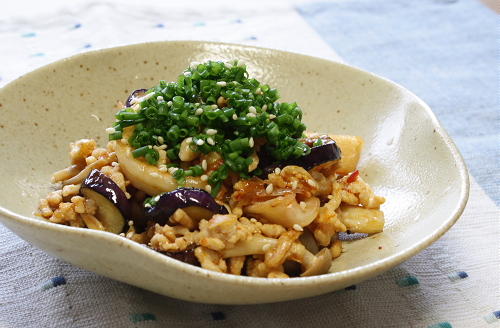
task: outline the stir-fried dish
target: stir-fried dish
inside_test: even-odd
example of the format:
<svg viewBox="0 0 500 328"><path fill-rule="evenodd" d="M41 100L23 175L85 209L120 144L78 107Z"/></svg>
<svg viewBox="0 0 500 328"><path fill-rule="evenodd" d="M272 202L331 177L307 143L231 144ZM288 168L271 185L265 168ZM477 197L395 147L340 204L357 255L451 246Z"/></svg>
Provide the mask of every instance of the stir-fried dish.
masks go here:
<svg viewBox="0 0 500 328"><path fill-rule="evenodd" d="M172 258L213 271L258 277L279 278L319 275L328 272L333 260L342 254L342 242L381 232L384 226L384 213L379 209L385 198L376 195L357 170L363 142L358 136L314 134L306 132L300 107L295 103L278 102L278 91L248 76L246 66L236 61L228 63L209 61L189 66L174 82L161 81L153 88L135 90L116 113L114 125L108 128L109 141L105 148L99 147L94 139L82 139L70 144L71 166L53 173L54 190L41 200L36 214L51 222L77 227L107 231L145 245Z"/></svg>

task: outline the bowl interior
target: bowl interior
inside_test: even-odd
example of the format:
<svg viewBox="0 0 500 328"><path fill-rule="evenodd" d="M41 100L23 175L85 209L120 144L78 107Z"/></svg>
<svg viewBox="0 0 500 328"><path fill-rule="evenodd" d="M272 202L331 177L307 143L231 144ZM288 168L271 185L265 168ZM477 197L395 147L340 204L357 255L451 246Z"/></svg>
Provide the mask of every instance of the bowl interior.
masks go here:
<svg viewBox="0 0 500 328"><path fill-rule="evenodd" d="M232 45L186 42L145 44L88 53L55 63L24 76L0 90L0 152L2 156L0 175L2 186L0 190L0 206L19 214L30 217L40 197L47 192L52 172L68 165L68 143L80 138L96 138L101 145L106 144L105 128L111 125L117 108L117 101L123 101L132 90L151 86L162 80L172 81L192 61L238 59L247 64L251 75L279 89L283 101L297 101L304 111L304 119L310 131L363 136L366 144L360 167L361 174L387 202L383 206L387 223L385 232L366 239L346 244L344 255L334 261L332 272L345 270L376 262L410 248L421 241L443 233L443 226L449 227L464 201L466 185L463 164L458 153L423 102L405 89L378 77L344 65L304 56L263 49Z"/></svg>

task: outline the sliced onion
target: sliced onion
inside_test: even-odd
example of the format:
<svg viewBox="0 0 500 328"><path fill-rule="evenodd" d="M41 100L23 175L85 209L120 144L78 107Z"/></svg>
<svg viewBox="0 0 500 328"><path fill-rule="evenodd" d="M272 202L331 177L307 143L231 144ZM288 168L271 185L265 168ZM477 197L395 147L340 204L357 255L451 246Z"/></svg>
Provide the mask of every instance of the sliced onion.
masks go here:
<svg viewBox="0 0 500 328"><path fill-rule="evenodd" d="M195 206L207 209L208 210L213 213L222 214L228 214L227 209L222 205L218 204L210 194L202 189L194 188L179 188L170 192L164 193L157 196L156 204L146 209L146 217L151 220L160 224L165 224L169 218L177 209Z"/></svg>

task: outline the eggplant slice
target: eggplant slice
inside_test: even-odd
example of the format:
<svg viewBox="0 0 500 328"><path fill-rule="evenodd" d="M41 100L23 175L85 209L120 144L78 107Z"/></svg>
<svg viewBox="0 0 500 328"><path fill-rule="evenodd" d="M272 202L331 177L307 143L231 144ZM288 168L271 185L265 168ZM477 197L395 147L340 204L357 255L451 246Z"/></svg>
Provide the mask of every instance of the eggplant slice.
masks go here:
<svg viewBox="0 0 500 328"><path fill-rule="evenodd" d="M194 254L194 247L192 247L180 252L161 252L164 254L179 261L196 266L201 266L200 263Z"/></svg>
<svg viewBox="0 0 500 328"><path fill-rule="evenodd" d="M263 174L260 176L265 178L277 168L283 168L289 165L294 165L302 167L307 170L309 170L317 166L328 162L335 161L341 159L341 151L334 140L330 140L328 143L318 146L311 148L311 152L307 155L295 159L279 162L269 164L265 164L265 161L262 161L262 166ZM259 155L260 159L265 159L265 156Z"/></svg>
<svg viewBox="0 0 500 328"><path fill-rule="evenodd" d="M130 94L125 103L125 107L131 107L134 100L142 97L146 94L147 90L148 89L138 89L136 90L135 90Z"/></svg>
<svg viewBox="0 0 500 328"><path fill-rule="evenodd" d="M228 214L227 209L222 205L218 204L210 194L202 189L194 188L178 188L178 189L156 196L156 204L146 209L146 217L151 220L162 225L166 223L171 215L179 208L198 207L205 209L216 214Z"/></svg>
<svg viewBox="0 0 500 328"><path fill-rule="evenodd" d="M98 170L94 169L84 181L81 186L80 190L80 194L87 198L95 201L97 205L98 209L96 216L103 225L107 231L117 234L121 233L131 212L131 208L130 203L125 194L116 183Z"/></svg>

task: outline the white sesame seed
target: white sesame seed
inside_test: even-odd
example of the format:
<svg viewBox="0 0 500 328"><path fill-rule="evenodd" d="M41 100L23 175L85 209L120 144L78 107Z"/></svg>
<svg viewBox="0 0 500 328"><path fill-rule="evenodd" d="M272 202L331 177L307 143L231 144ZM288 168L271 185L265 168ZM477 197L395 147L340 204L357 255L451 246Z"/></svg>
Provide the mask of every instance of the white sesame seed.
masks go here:
<svg viewBox="0 0 500 328"><path fill-rule="evenodd" d="M211 192L212 189L210 185L206 185L205 188L205 189L207 192Z"/></svg>
<svg viewBox="0 0 500 328"><path fill-rule="evenodd" d="M207 143L213 146L214 144L215 146L215 141L210 137L207 138Z"/></svg>
<svg viewBox="0 0 500 328"><path fill-rule="evenodd" d="M152 145L148 145L148 148L151 149L153 148Z"/></svg>
<svg viewBox="0 0 500 328"><path fill-rule="evenodd" d="M272 183L268 185L265 189L266 193L269 194L273 192L273 185Z"/></svg>
<svg viewBox="0 0 500 328"><path fill-rule="evenodd" d="M225 81L218 81L216 84L219 86L225 87L227 84Z"/></svg>
<svg viewBox="0 0 500 328"><path fill-rule="evenodd" d="M270 114L269 117L271 120L277 117L275 116L277 115L272 114Z"/></svg>
<svg viewBox="0 0 500 328"><path fill-rule="evenodd" d="M312 179L308 179L307 182L311 187L316 187L317 185L316 181L315 181Z"/></svg>
<svg viewBox="0 0 500 328"><path fill-rule="evenodd" d="M167 106L172 106L173 102L172 104L172 101L168 101L167 104Z"/></svg>
<svg viewBox="0 0 500 328"><path fill-rule="evenodd" d="M160 164L159 171L162 172L168 172L168 167L167 169L166 165L162 164L161 166Z"/></svg>
<svg viewBox="0 0 500 328"><path fill-rule="evenodd" d="M253 137L250 137L249 141L249 145L252 149L254 146L254 141Z"/></svg>
<svg viewBox="0 0 500 328"><path fill-rule="evenodd" d="M208 175L203 175L200 177L201 181L207 181L208 179Z"/></svg>
<svg viewBox="0 0 500 328"><path fill-rule="evenodd" d="M203 109L201 108L197 108L195 112L195 115L199 115L198 116L202 114L203 114Z"/></svg>
<svg viewBox="0 0 500 328"><path fill-rule="evenodd" d="M331 200L335 198L334 197L333 195L328 195L327 198Z"/></svg>
<svg viewBox="0 0 500 328"><path fill-rule="evenodd" d="M215 104L214 104L212 105L211 106L212 109L216 109L219 107Z"/></svg>
<svg viewBox="0 0 500 328"><path fill-rule="evenodd" d="M206 132L207 135L213 135L217 134L218 131L215 129L207 129Z"/></svg>
<svg viewBox="0 0 500 328"><path fill-rule="evenodd" d="M237 120L238 118L239 117L235 114L233 114L232 117L233 120Z"/></svg>
<svg viewBox="0 0 500 328"><path fill-rule="evenodd" d="M234 132L235 135L239 135L239 132L238 131L234 131Z"/></svg>
<svg viewBox="0 0 500 328"><path fill-rule="evenodd" d="M298 185L298 181L297 180L293 180L291 184L292 184L292 190L295 190L296 189Z"/></svg>
<svg viewBox="0 0 500 328"><path fill-rule="evenodd" d="M160 195L156 195L158 196L153 197L153 201L157 202L158 200L159 202Z"/></svg>
<svg viewBox="0 0 500 328"><path fill-rule="evenodd" d="M248 117L256 117L256 114L250 112L245 115Z"/></svg>
<svg viewBox="0 0 500 328"><path fill-rule="evenodd" d="M186 142L187 144L191 144L193 139L191 138L193 137L189 137L186 139Z"/></svg>
<svg viewBox="0 0 500 328"><path fill-rule="evenodd" d="M203 139L197 139L196 141L196 145L201 146L205 143Z"/></svg>
<svg viewBox="0 0 500 328"><path fill-rule="evenodd" d="M125 233L120 233L119 235L123 237L125 237Z"/></svg>
<svg viewBox="0 0 500 328"><path fill-rule="evenodd" d="M185 72L182 74L186 77L190 77L192 75L191 72L187 72L189 71Z"/></svg>
<svg viewBox="0 0 500 328"><path fill-rule="evenodd" d="M160 103L161 103L165 102L163 97L162 96L158 96L157 98L157 102Z"/></svg>
<svg viewBox="0 0 500 328"><path fill-rule="evenodd" d="M304 210L306 208L307 204L303 201L302 200L299 204L302 210L303 209Z"/></svg>
<svg viewBox="0 0 500 328"><path fill-rule="evenodd" d="M157 139L159 143L163 144L164 142L164 138L162 136L158 136L158 138Z"/></svg>
<svg viewBox="0 0 500 328"><path fill-rule="evenodd" d="M147 208L152 207L151 204L147 203L146 203L145 202L144 207L149 207Z"/></svg>
<svg viewBox="0 0 500 328"><path fill-rule="evenodd" d="M114 167L119 166L119 163L118 163L114 161L110 164Z"/></svg>
<svg viewBox="0 0 500 328"><path fill-rule="evenodd" d="M207 162L205 159L203 160L201 165L203 170L205 171L207 170L207 166L208 166Z"/></svg>
<svg viewBox="0 0 500 328"><path fill-rule="evenodd" d="M195 103L195 105L194 103L195 107L199 107L200 105L200 103Z"/></svg>
<svg viewBox="0 0 500 328"><path fill-rule="evenodd" d="M133 105L132 108L134 111L138 111L142 108L141 107L139 103L137 103Z"/></svg>
<svg viewBox="0 0 500 328"><path fill-rule="evenodd" d="M293 227L294 230L299 231L303 231L303 228L299 225L298 224L294 224Z"/></svg>
<svg viewBox="0 0 500 328"><path fill-rule="evenodd" d="M167 148L167 145L165 144L163 144L159 146L158 149L163 150Z"/></svg>
<svg viewBox="0 0 500 328"><path fill-rule="evenodd" d="M257 114L257 111L255 107L254 106L250 106L249 108L249 112L256 114Z"/></svg>
<svg viewBox="0 0 500 328"><path fill-rule="evenodd" d="M253 223L259 222L256 220L258 219L253 218L252 218L249 220Z"/></svg>
<svg viewBox="0 0 500 328"><path fill-rule="evenodd" d="M150 172L149 175L154 178L160 178L161 176L156 172Z"/></svg>
<svg viewBox="0 0 500 328"><path fill-rule="evenodd" d="M133 226L133 221L131 220L129 220L128 223L129 226Z"/></svg>
<svg viewBox="0 0 500 328"><path fill-rule="evenodd" d="M111 134L116 132L115 129L116 128L110 127L105 129L106 133Z"/></svg>
<svg viewBox="0 0 500 328"><path fill-rule="evenodd" d="M268 243L269 244L265 244L262 248L263 251L266 252L270 250L272 246L272 245Z"/></svg>
<svg viewBox="0 0 500 328"><path fill-rule="evenodd" d="M274 173L279 175L281 173L281 169L278 167L276 167L274 171Z"/></svg>
<svg viewBox="0 0 500 328"><path fill-rule="evenodd" d="M266 111L268 107L265 103L262 107L262 110L265 111Z"/></svg>
<svg viewBox="0 0 500 328"><path fill-rule="evenodd" d="M175 167L170 167L169 169L168 167L168 172L171 174L173 174L179 169Z"/></svg>

